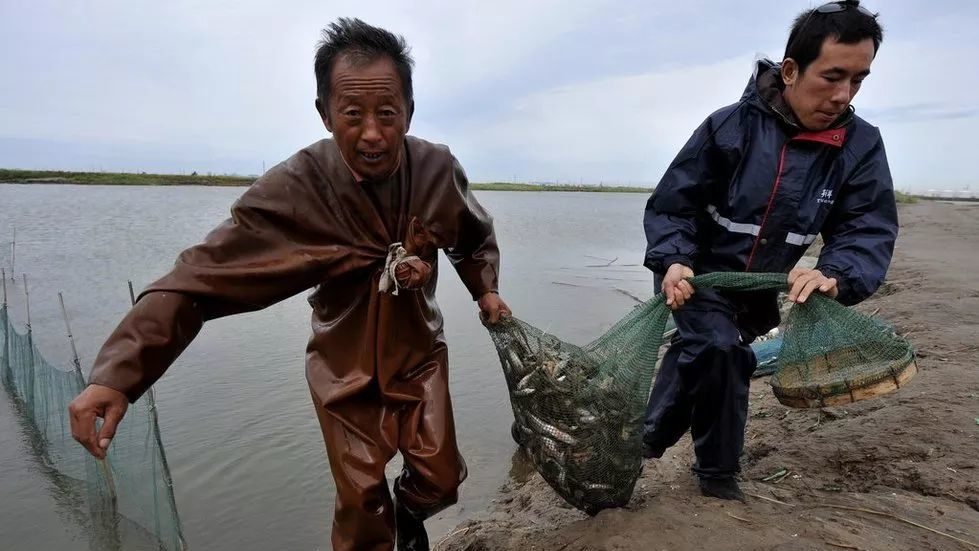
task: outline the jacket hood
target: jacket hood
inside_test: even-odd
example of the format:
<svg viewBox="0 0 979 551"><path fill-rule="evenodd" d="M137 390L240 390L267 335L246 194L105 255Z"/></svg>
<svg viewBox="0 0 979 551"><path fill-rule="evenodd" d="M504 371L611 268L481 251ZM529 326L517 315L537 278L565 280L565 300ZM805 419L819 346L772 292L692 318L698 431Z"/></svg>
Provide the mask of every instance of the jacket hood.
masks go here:
<svg viewBox="0 0 979 551"><path fill-rule="evenodd" d="M756 62L754 69L742 96L741 101L752 105L764 112L776 117L784 124L796 130L801 131L805 130L799 123L793 111L783 97L784 87L781 77L781 65L768 59L761 59ZM854 116L854 109L851 104L846 110L831 126L831 128L839 128L848 124Z"/></svg>

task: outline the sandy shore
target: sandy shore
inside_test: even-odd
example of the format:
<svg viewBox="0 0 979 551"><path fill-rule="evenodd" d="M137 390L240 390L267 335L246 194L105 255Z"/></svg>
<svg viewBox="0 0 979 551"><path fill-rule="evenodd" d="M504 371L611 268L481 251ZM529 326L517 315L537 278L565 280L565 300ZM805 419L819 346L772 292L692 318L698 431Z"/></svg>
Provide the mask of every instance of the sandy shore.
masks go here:
<svg viewBox="0 0 979 551"><path fill-rule="evenodd" d="M875 400L820 410L800 410L783 407L775 399L765 378L753 380L742 477L749 500L747 505L702 498L690 470L693 453L688 436L660 460L648 461L631 503L624 509L605 511L592 519L568 506L533 472L515 472L489 510L458 527L436 547L440 550L675 550L698 549L835 550L979 550L979 341L979 206L924 202L901 207L902 230L887 284L859 309L877 310L918 348L920 373L902 390ZM790 473L776 483L761 480L784 469Z"/></svg>

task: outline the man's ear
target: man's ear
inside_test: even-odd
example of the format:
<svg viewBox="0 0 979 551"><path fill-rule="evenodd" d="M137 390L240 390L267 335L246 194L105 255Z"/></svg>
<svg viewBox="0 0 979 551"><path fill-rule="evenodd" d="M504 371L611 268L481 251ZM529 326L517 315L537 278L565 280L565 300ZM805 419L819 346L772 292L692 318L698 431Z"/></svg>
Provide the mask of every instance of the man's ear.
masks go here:
<svg viewBox="0 0 979 551"><path fill-rule="evenodd" d="M781 75L783 82L786 86L793 86L799 75L799 67L797 62L792 58L785 58L781 65Z"/></svg>
<svg viewBox="0 0 979 551"><path fill-rule="evenodd" d="M318 97L315 101L315 107L320 116L323 123L327 130L332 133L332 123L330 119L328 105L321 101Z"/></svg>

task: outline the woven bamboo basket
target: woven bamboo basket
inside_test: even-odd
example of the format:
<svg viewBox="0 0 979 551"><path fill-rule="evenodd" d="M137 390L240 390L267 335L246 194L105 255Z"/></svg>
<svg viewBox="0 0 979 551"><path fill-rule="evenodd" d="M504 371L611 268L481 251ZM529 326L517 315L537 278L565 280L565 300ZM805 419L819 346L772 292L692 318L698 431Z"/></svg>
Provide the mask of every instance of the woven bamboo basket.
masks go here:
<svg viewBox="0 0 979 551"><path fill-rule="evenodd" d="M918 371L913 352L909 352L900 357L855 365L851 365L854 357L860 356L853 348L844 348L809 358L808 362L783 365L771 378L770 383L777 399L784 405L797 408L815 408L846 404L868 399L890 393L906 385Z"/></svg>

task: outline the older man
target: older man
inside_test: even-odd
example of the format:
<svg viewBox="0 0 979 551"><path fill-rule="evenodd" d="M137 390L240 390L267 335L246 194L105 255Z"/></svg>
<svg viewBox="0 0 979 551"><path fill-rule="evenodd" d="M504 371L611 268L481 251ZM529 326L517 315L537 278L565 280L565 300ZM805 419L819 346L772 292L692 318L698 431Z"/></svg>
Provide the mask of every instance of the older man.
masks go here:
<svg viewBox="0 0 979 551"><path fill-rule="evenodd" d="M324 437L337 492L332 541L334 550L394 549L429 549L423 520L457 501L457 488L466 476L466 467L458 452L447 378L447 353L441 314L435 300L438 249L443 249L485 317L492 324L509 311L498 295L499 254L491 218L472 195L462 168L446 147L407 136L413 111L412 60L403 38L358 20L342 19L326 28L316 56L317 111L332 137L306 147L256 181L232 208L231 217L207 236L203 243L181 253L172 272L150 286L107 341L96 359L89 386L70 405L73 435L95 456L103 457L129 402L137 400L182 352L209 319L261 309L312 287L312 335L307 351L306 376ZM404 456L404 470L394 483L393 503L383 469L398 451ZM97 432L96 417L105 419Z"/></svg>

